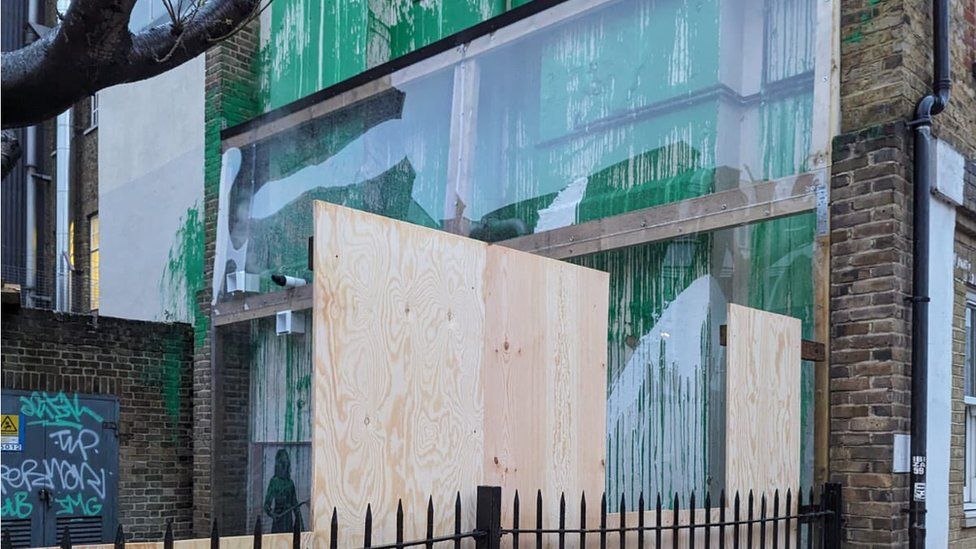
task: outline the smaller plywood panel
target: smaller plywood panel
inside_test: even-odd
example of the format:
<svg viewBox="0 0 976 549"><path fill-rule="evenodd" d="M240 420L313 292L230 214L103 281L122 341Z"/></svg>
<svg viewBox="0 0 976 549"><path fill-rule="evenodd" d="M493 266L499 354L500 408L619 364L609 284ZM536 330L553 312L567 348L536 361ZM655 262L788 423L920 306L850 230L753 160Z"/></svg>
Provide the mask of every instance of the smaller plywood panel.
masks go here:
<svg viewBox="0 0 976 549"><path fill-rule="evenodd" d="M783 493L790 487L795 493L799 485L801 397L801 324L798 319L731 304L728 309L728 336L726 382L727 424L726 435L726 489L730 495L741 489L744 498L750 489L756 491L756 498L764 490L770 498L776 488Z"/></svg>

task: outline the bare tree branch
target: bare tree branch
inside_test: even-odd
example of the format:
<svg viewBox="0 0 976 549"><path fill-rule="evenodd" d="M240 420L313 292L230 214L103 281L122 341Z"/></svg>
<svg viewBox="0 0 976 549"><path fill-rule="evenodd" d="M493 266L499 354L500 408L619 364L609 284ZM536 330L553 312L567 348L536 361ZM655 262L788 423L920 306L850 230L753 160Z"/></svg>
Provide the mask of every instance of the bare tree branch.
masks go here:
<svg viewBox="0 0 976 549"><path fill-rule="evenodd" d="M133 35L127 28L135 0L74 0L62 20L49 35L21 49L3 53L0 74L2 78L2 128L22 127L49 119L83 98L109 86L150 78L180 65L202 53L219 40L230 36L259 13L261 0L208 0L183 14L169 8L172 20L168 23Z"/></svg>
<svg viewBox="0 0 976 549"><path fill-rule="evenodd" d="M2 160L0 179L5 178L8 173L12 170L22 153L20 144L13 130L2 130L2 144L0 144L0 157Z"/></svg>

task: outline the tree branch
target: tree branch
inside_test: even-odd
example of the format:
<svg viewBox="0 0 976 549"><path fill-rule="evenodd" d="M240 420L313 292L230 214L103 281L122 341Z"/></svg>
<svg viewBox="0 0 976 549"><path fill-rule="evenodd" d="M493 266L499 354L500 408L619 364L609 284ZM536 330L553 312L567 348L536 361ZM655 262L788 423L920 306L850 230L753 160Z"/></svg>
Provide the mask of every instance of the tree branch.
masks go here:
<svg viewBox="0 0 976 549"><path fill-rule="evenodd" d="M227 37L237 31L258 11L260 0L208 0L190 16L134 34L129 32L128 23L136 0L74 0L62 20L49 35L21 49L3 53L0 74L2 78L2 128L20 127L40 122L55 116L83 98L109 86L150 78L180 65L204 52L215 43L214 37Z"/></svg>
<svg viewBox="0 0 976 549"><path fill-rule="evenodd" d="M2 130L2 143L0 143L0 158L2 158L2 165L0 165L0 180L4 179L16 164L22 153L20 144L13 130Z"/></svg>

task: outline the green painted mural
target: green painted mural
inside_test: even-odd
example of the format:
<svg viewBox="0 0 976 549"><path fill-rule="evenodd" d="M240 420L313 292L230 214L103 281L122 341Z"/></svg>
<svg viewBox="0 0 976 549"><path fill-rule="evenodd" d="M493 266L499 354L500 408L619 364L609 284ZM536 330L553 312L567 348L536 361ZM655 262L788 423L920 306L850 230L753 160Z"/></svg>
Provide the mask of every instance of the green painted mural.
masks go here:
<svg viewBox="0 0 976 549"><path fill-rule="evenodd" d="M269 26L269 39L262 46L259 58L260 97L264 110L274 109L351 77L365 70L400 56L501 13L505 10L506 0L346 0L339 2L324 0L284 0L271 3L270 14L262 21Z"/></svg>
<svg viewBox="0 0 976 549"><path fill-rule="evenodd" d="M306 239L312 232L311 201L325 200L432 227L460 231L481 240L496 241L732 189L748 194L754 183L811 171L813 114L815 10L813 0L632 0L610 2L559 24L528 23L526 35L422 76L395 78L396 87L223 155L214 284L216 301L223 298L223 274L242 268L260 276L262 291L270 290L272 272L308 278ZM811 213L603 253L572 260L611 273L608 374L608 498L713 489L723 485L724 355L717 338L729 302L800 317L806 338L813 334L812 258L817 218ZM469 0L461 2L300 2L288 0L272 7L270 37L262 50L260 102L265 109L280 106L507 8L504 2ZM275 338L271 324L253 327L252 389L254 441L263 464L273 463L270 444L301 444L307 439L306 376L310 374L309 338ZM803 480L812 477L812 377L806 367L803 376ZM337 28L350 36L340 41Z"/></svg>

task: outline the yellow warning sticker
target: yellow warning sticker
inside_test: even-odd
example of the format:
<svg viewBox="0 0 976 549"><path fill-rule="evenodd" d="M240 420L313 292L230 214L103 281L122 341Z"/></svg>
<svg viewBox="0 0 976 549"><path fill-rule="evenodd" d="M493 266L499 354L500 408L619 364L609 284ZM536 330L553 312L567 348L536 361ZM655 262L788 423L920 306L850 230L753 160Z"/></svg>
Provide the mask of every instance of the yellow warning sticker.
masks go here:
<svg viewBox="0 0 976 549"><path fill-rule="evenodd" d="M3 414L0 420L0 436L7 437L15 437L19 438L19 415L11 414Z"/></svg>

